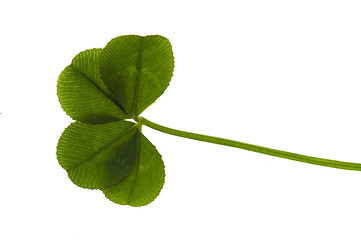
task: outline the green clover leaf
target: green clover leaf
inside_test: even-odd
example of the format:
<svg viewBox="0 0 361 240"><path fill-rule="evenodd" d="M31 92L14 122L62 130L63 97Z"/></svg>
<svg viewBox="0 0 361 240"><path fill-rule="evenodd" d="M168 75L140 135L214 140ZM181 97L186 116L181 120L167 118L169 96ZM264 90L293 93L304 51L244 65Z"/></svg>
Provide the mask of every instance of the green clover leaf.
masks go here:
<svg viewBox="0 0 361 240"><path fill-rule="evenodd" d="M102 50L100 49L91 49L80 53L74 57L71 64L63 70L59 77L57 89L58 97L62 107L67 114L72 118L81 122L94 124L101 123L105 123L119 120L129 118L119 103L115 100L100 76L99 65L99 56Z"/></svg>
<svg viewBox="0 0 361 240"><path fill-rule="evenodd" d="M168 86L173 74L174 64L174 59L171 44L166 38L156 35L143 37L134 35L118 37L110 41L103 50L100 56L100 73L105 83L117 101L125 110L129 116L137 117L160 96L161 96Z"/></svg>

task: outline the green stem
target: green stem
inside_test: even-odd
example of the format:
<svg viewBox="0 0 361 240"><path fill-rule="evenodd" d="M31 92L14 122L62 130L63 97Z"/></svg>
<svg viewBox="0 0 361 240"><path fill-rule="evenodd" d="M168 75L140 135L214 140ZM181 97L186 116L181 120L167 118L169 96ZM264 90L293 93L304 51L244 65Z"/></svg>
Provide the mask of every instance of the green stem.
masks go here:
<svg viewBox="0 0 361 240"><path fill-rule="evenodd" d="M303 155L284 151L268 148L251 144L236 141L227 139L210 136L199 134L183 131L178 130L166 127L160 125L152 122L143 117L139 117L135 120L140 124L145 125L153 129L166 133L177 136L216 144L233 147L256 152L264 154L278 157L297 161L307 163L323 166L331 167L340 169L353 170L361 171L361 163L352 163L313 157Z"/></svg>

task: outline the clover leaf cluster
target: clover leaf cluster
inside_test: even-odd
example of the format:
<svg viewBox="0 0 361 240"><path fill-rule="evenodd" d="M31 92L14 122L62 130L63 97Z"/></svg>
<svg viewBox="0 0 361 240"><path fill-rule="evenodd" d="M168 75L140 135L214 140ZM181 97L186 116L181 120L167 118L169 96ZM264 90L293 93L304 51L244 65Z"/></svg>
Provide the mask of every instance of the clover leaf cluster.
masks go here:
<svg viewBox="0 0 361 240"><path fill-rule="evenodd" d="M75 56L70 65L63 70L58 79L57 92L60 103L65 112L75 121L65 129L59 140L57 148L57 157L60 164L67 172L71 181L79 187L91 189L100 189L108 199L118 204L134 206L143 206L153 201L159 194L164 184L165 173L164 164L159 153L154 146L141 132L141 125L129 120L135 119L161 95L168 86L173 74L174 64L174 59L171 45L167 38L157 35L147 36L127 35L112 39L104 48L90 49L82 52Z"/></svg>

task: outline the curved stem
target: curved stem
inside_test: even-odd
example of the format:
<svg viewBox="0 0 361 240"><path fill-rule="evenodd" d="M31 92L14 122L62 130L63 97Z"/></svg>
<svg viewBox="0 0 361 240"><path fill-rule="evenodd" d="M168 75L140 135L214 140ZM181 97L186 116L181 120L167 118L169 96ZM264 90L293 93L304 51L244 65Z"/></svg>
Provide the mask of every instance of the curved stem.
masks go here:
<svg viewBox="0 0 361 240"><path fill-rule="evenodd" d="M166 133L177 136L191 139L206 142L227 146L243 149L264 154L278 157L297 161L307 163L323 166L331 167L341 169L361 171L361 163L352 163L313 157L303 155L284 151L268 148L251 144L236 141L227 139L210 136L188 132L174 129L162 126L158 124L152 122L142 117L137 117L136 120L139 123L147 126L153 129Z"/></svg>

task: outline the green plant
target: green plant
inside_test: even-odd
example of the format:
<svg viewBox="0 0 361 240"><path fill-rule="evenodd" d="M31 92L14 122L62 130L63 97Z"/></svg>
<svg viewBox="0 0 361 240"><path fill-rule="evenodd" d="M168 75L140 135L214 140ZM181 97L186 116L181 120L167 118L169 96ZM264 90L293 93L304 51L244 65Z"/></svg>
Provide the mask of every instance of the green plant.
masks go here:
<svg viewBox="0 0 361 240"><path fill-rule="evenodd" d="M163 187L165 175L163 162L160 155L154 146L142 133L142 125L173 135L252 151L307 163L349 170L361 170L361 164L344 162L307 156L225 139L177 130L165 127L152 122L139 115L149 106L165 91L172 77L174 66L174 60L171 44L166 38L156 35L143 37L134 35L128 35L115 38L108 43L103 49L92 49L82 52L75 56L70 65L63 70L59 77L57 88L58 97L62 107L67 114L76 121L66 128L59 140L57 148L57 157L60 164L67 172L69 177L76 185L85 188L102 190L107 198L116 203L133 206L142 206L148 204L156 198ZM135 122L126 120L132 118Z"/></svg>

